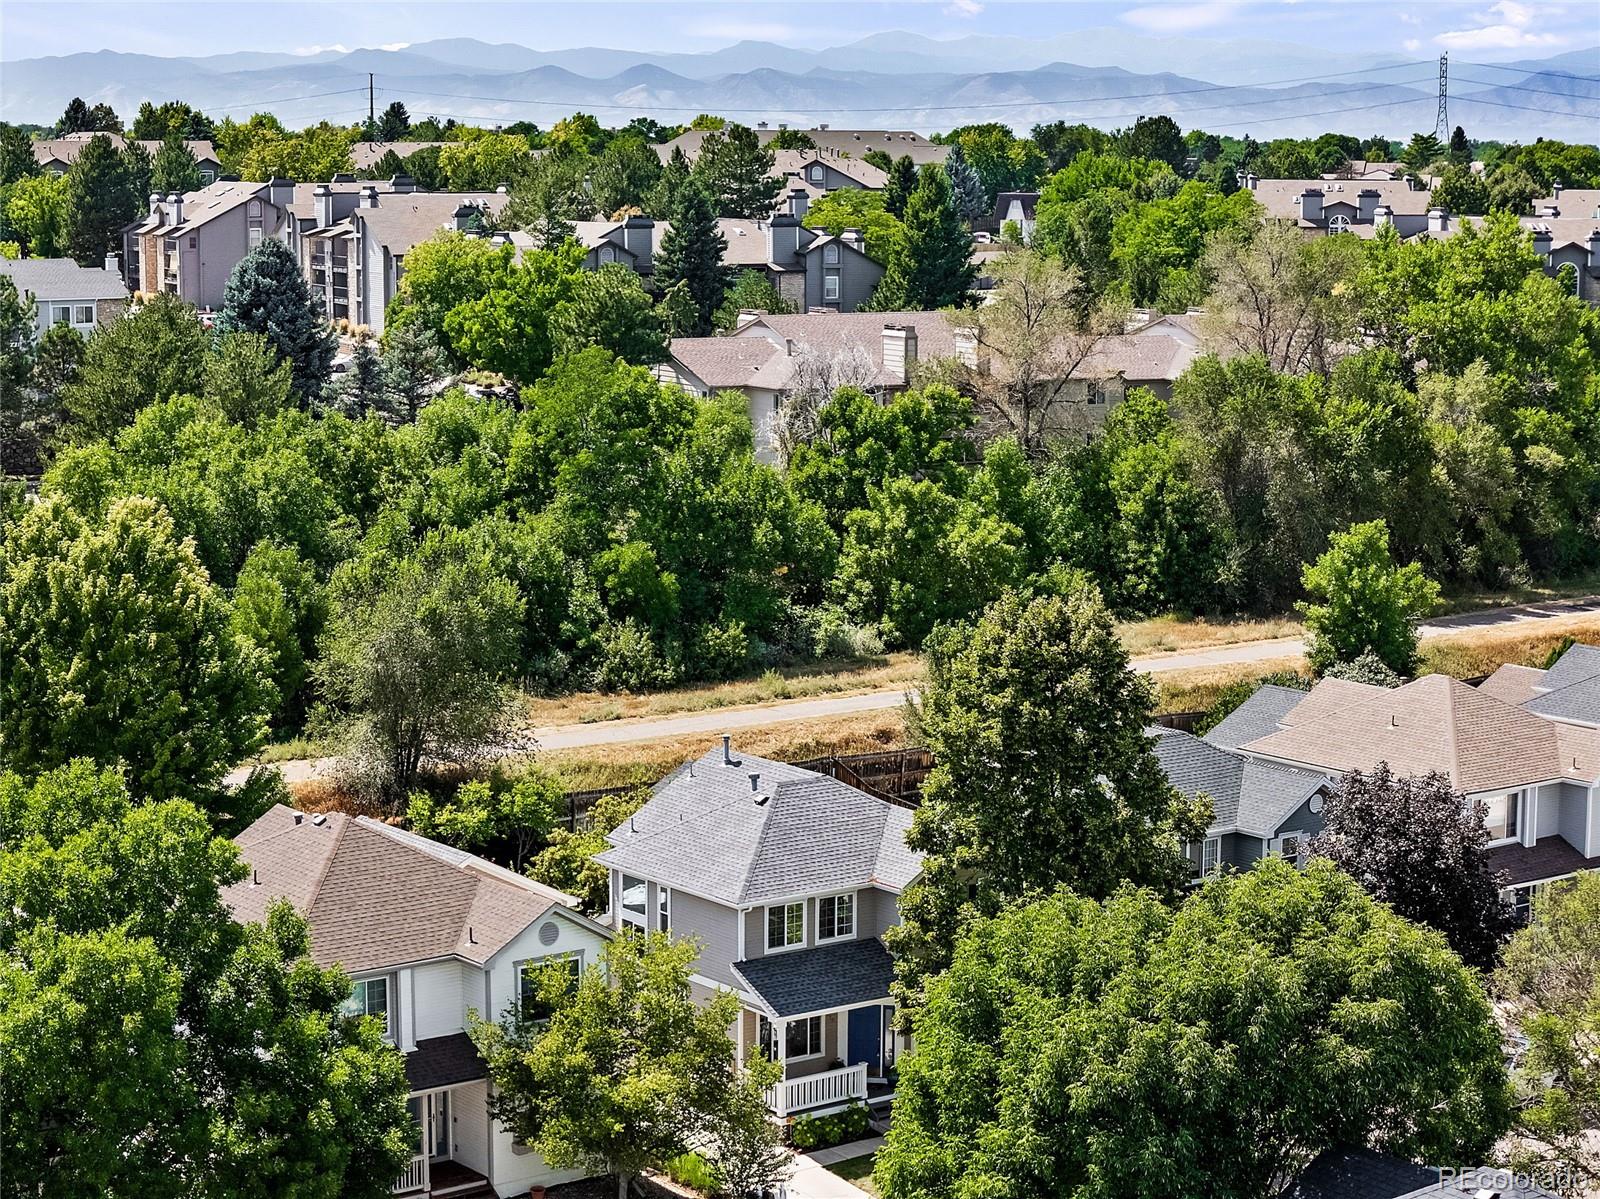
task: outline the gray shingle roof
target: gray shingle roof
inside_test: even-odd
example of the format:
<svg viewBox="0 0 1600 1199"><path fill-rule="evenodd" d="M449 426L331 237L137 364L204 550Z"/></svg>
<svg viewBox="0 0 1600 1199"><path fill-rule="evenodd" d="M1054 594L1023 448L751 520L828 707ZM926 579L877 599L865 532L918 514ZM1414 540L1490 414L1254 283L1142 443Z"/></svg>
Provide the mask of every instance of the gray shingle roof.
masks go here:
<svg viewBox="0 0 1600 1199"><path fill-rule="evenodd" d="M1541 685L1550 690L1562 688L1578 682L1600 676L1600 648L1582 643L1571 645L1546 672Z"/></svg>
<svg viewBox="0 0 1600 1199"><path fill-rule="evenodd" d="M486 1065L467 1033L457 1033L441 1037L418 1040L416 1050L405 1055L405 1071L410 1091L431 1090L487 1077Z"/></svg>
<svg viewBox="0 0 1600 1199"><path fill-rule="evenodd" d="M1203 739L1212 745L1231 750L1276 730L1284 716L1307 696L1305 691L1273 684L1265 684L1257 689L1247 700L1206 733Z"/></svg>
<svg viewBox="0 0 1600 1199"><path fill-rule="evenodd" d="M1535 694L1524 701L1522 706L1532 712L1551 718L1588 724L1600 724L1600 675L1592 678L1582 679L1565 686Z"/></svg>
<svg viewBox="0 0 1600 1199"><path fill-rule="evenodd" d="M725 765L720 745L659 782L652 797L631 820L610 834L611 847L596 858L602 864L735 906L833 890L877 886L898 892L920 871L920 856L904 846L912 813L824 775L784 763L734 753L734 765ZM751 789L751 774L759 775L756 790Z"/></svg>
<svg viewBox="0 0 1600 1199"><path fill-rule="evenodd" d="M1278 1199L1414 1199L1471 1196L1486 1190L1502 1199L1554 1199L1553 1193L1488 1167L1462 1169L1450 1178L1443 1177L1440 1169L1361 1149L1330 1149L1317 1156L1280 1195Z"/></svg>
<svg viewBox="0 0 1600 1199"><path fill-rule="evenodd" d="M1152 728L1153 750L1174 787L1191 799L1203 793L1212 800L1213 814L1208 836L1237 831L1269 837L1310 796L1327 785L1327 778L1319 773L1263 762L1209 743L1190 734L1171 729Z"/></svg>
<svg viewBox="0 0 1600 1199"><path fill-rule="evenodd" d="M11 259L0 257L0 273L11 277L20 292L30 293L39 301L64 300L96 300L127 299L128 292L118 273L101 267L83 267L70 258L41 258Z"/></svg>
<svg viewBox="0 0 1600 1199"><path fill-rule="evenodd" d="M876 937L734 962L732 969L775 1017L783 1018L888 1000L894 970L889 953Z"/></svg>

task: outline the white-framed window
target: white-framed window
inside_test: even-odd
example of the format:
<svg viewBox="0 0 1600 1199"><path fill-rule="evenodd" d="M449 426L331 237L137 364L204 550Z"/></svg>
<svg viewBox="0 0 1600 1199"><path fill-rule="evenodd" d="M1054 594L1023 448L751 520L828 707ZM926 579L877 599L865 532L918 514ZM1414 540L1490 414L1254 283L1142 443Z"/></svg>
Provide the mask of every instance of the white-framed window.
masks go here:
<svg viewBox="0 0 1600 1199"><path fill-rule="evenodd" d="M1522 791L1513 791L1482 800L1485 807L1485 824L1490 842L1514 840L1518 835Z"/></svg>
<svg viewBox="0 0 1600 1199"><path fill-rule="evenodd" d="M778 951L803 946L805 942L805 902L770 906L767 910L767 929L766 946L769 951Z"/></svg>
<svg viewBox="0 0 1600 1199"><path fill-rule="evenodd" d="M831 265L840 263L840 247L837 241L824 246L824 262Z"/></svg>
<svg viewBox="0 0 1600 1199"><path fill-rule="evenodd" d="M648 927L647 895L648 885L645 880L624 874L621 878L621 892L620 915L624 926L631 925L643 930Z"/></svg>
<svg viewBox="0 0 1600 1199"><path fill-rule="evenodd" d="M823 1051L822 1016L812 1016L788 1022L785 1029L783 1055L786 1060L791 1061L822 1057ZM758 1043L764 1056L773 1061L777 1061L777 1040L774 1024L764 1015L758 1015Z"/></svg>
<svg viewBox="0 0 1600 1199"><path fill-rule="evenodd" d="M92 305L73 305L73 323L80 326L93 325L95 320L95 309Z"/></svg>
<svg viewBox="0 0 1600 1199"><path fill-rule="evenodd" d="M1331 234L1350 233L1351 222L1350 216L1343 214L1337 214L1329 217L1327 224L1327 232Z"/></svg>
<svg viewBox="0 0 1600 1199"><path fill-rule="evenodd" d="M353 983L350 997L340 1005L340 1013L347 1017L371 1016L383 1022L385 1036L392 1036L387 975L372 978L360 979Z"/></svg>
<svg viewBox="0 0 1600 1199"><path fill-rule="evenodd" d="M821 897L818 901L817 938L819 942L850 938L855 935L854 904L856 896L853 892L839 895Z"/></svg>
<svg viewBox="0 0 1600 1199"><path fill-rule="evenodd" d="M836 301L840 298L840 277L836 274L826 274L824 278L824 299Z"/></svg>
<svg viewBox="0 0 1600 1199"><path fill-rule="evenodd" d="M615 250L608 246L599 248L597 258L600 263L611 263L616 261L616 257Z"/></svg>
<svg viewBox="0 0 1600 1199"><path fill-rule="evenodd" d="M1306 838L1303 833L1297 831L1282 834L1278 839L1277 846L1277 851L1282 858L1296 865L1300 864L1305 847Z"/></svg>
<svg viewBox="0 0 1600 1199"><path fill-rule="evenodd" d="M1206 838L1202 845L1200 874L1204 877L1216 872L1220 863L1221 838Z"/></svg>
<svg viewBox="0 0 1600 1199"><path fill-rule="evenodd" d="M215 173L211 170L202 168L199 173L201 179L203 184L208 185L215 181Z"/></svg>
<svg viewBox="0 0 1600 1199"><path fill-rule="evenodd" d="M657 931L667 934L670 930L670 904L671 890L665 886L658 885L657 914L656 923Z"/></svg>
<svg viewBox="0 0 1600 1199"><path fill-rule="evenodd" d="M815 183L821 183L825 177L824 167L819 163L812 163L809 168L809 176L811 181Z"/></svg>
<svg viewBox="0 0 1600 1199"><path fill-rule="evenodd" d="M57 305L52 307L51 320L53 324L71 323L72 312L70 306L66 305Z"/></svg>
<svg viewBox="0 0 1600 1199"><path fill-rule="evenodd" d="M568 974L567 986L569 995L575 992L582 975L583 957L581 950L571 953L527 960L517 963L518 993L517 1009L519 1018L524 1021L548 1021L554 1012L552 1002L540 991L544 970L551 966L559 967Z"/></svg>

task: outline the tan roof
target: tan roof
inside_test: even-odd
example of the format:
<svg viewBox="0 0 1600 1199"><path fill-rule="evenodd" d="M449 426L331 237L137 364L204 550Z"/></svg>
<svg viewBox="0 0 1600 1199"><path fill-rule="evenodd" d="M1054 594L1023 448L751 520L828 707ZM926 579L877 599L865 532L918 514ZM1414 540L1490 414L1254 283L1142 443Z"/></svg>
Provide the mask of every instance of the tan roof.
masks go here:
<svg viewBox="0 0 1600 1199"><path fill-rule="evenodd" d="M909 156L919 165L928 162L944 162L949 146L931 142L924 136L913 131L901 130L799 129L795 131L806 133L820 150L831 151L859 158L874 150L882 150L893 158ZM681 146L691 163L708 133L703 130L688 130L658 149L665 161L675 147ZM764 144L774 139L780 131L774 127L756 129L758 138Z"/></svg>
<svg viewBox="0 0 1600 1199"><path fill-rule="evenodd" d="M671 357L708 387L715 389L748 386L758 369L784 350L768 338L756 337L752 338L725 336L674 338L671 345Z"/></svg>
<svg viewBox="0 0 1600 1199"><path fill-rule="evenodd" d="M425 148L450 144L445 142L429 141L396 141L387 143L379 142L357 142L350 147L350 154L354 167L357 171L368 169L386 154L391 151L403 159Z"/></svg>
<svg viewBox="0 0 1600 1199"><path fill-rule="evenodd" d="M1072 378L1098 380L1119 374L1131 382L1162 381L1169 382L1177 379L1199 355L1199 349L1178 336L1142 333L1107 336L1097 343L1093 351L1074 368Z"/></svg>
<svg viewBox="0 0 1600 1199"><path fill-rule="evenodd" d="M267 185L259 182L219 181L193 192L186 193L182 198L182 228L187 230L196 228L254 198L266 198ZM157 222L153 213L142 218L136 229L141 232L161 232L178 227Z"/></svg>
<svg viewBox="0 0 1600 1199"><path fill-rule="evenodd" d="M1385 761L1395 773L1406 775L1441 773L1462 793L1478 793L1566 777L1581 778L1594 762L1593 736L1581 748L1576 740L1566 746L1558 740L1557 725L1447 676L1434 673L1392 690L1352 684L1325 690L1326 679L1284 718L1281 729L1243 745L1245 751L1280 760L1335 771L1368 770ZM1336 706L1337 691L1361 687L1344 706ZM1305 709L1316 698L1319 704L1309 712Z"/></svg>
<svg viewBox="0 0 1600 1199"><path fill-rule="evenodd" d="M1536 215L1546 207L1556 207L1560 218L1578 218L1592 221L1600 217L1600 189L1570 189L1564 188L1558 196L1547 196L1535 199L1532 203L1533 211Z"/></svg>
<svg viewBox="0 0 1600 1199"><path fill-rule="evenodd" d="M1508 704L1520 705L1537 694L1546 672L1537 668L1508 663L1502 665L1487 679L1478 686L1480 691Z"/></svg>
<svg viewBox="0 0 1600 1199"><path fill-rule="evenodd" d="M1523 230L1532 233L1547 233L1550 237L1552 250L1571 245L1585 249L1589 247L1591 235L1600 230L1600 218L1586 217L1521 217L1519 223ZM1408 240L1442 240L1455 235L1465 226L1482 224L1486 218L1471 216L1452 216L1448 218L1445 229L1441 231L1422 230Z"/></svg>
<svg viewBox="0 0 1600 1199"><path fill-rule="evenodd" d="M887 174L880 168L857 157L848 157L840 153L820 149L816 150L775 150L775 173L786 175L803 174L811 162L819 162L851 178L866 188L880 190L887 185Z"/></svg>
<svg viewBox="0 0 1600 1199"><path fill-rule="evenodd" d="M334 813L314 817L277 804L235 839L252 876L225 889L223 896L237 920L261 921L273 899L284 898L305 917L310 928L313 959L321 965L359 972L450 956L482 964L552 908L575 907L577 900L486 861L370 819Z"/></svg>
<svg viewBox="0 0 1600 1199"><path fill-rule="evenodd" d="M1379 195L1378 204L1387 205L1396 215L1425 215L1431 205L1431 193L1425 190L1412 190L1405 181L1361 180L1338 181L1314 180L1260 179L1252 192L1269 216L1281 219L1298 219L1301 211L1295 200L1308 188L1322 191L1324 207L1339 203L1357 206L1360 191L1375 190Z"/></svg>
<svg viewBox="0 0 1600 1199"><path fill-rule="evenodd" d="M95 134L76 134L54 139L41 139L33 142L32 147L35 160L41 165L53 160L72 165ZM208 140L187 140L183 143L199 161L219 162L213 143ZM138 143L153 155L163 143L159 140L140 139ZM121 134L107 133L113 147L119 150L125 146L126 140Z"/></svg>
<svg viewBox="0 0 1600 1199"><path fill-rule="evenodd" d="M430 193L426 192L396 193L381 194L377 208L359 208L351 215L361 219L371 237L395 255L404 255L415 245L451 225L456 210L464 203L481 204L493 215L504 208L510 196L500 193Z"/></svg>

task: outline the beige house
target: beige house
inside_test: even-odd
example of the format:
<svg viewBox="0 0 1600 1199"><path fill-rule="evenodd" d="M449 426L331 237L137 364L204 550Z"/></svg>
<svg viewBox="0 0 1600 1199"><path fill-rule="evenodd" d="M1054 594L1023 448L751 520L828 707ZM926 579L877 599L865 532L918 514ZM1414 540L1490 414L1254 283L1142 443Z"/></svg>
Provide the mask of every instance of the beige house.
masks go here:
<svg viewBox="0 0 1600 1199"><path fill-rule="evenodd" d="M203 310L220 309L227 281L238 262L264 238L284 239L296 186L281 178L262 183L222 181L186 195L150 196L148 214L123 228L123 277L130 291L169 293Z"/></svg>
<svg viewBox="0 0 1600 1199"><path fill-rule="evenodd" d="M122 150L129 140L120 134L73 133L60 138L35 140L32 144L35 161L49 174L63 174L75 163L84 146L95 136L107 136L115 149ZM205 140L186 140L184 144L196 158L202 185L209 185L221 177L221 166L212 142ZM153 156L161 147L161 140L141 140L137 143Z"/></svg>

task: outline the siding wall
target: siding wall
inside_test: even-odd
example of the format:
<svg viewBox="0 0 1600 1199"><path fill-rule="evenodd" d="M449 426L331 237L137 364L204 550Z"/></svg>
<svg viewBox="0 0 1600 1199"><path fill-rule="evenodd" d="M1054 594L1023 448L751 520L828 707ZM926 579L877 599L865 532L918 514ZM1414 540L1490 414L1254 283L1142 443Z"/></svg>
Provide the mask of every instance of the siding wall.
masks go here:
<svg viewBox="0 0 1600 1199"><path fill-rule="evenodd" d="M876 888L864 888L857 893L857 935L862 938L879 937L888 929L899 923L898 901L896 896L890 892Z"/></svg>
<svg viewBox="0 0 1600 1199"><path fill-rule="evenodd" d="M411 994L401 1000L410 999L414 1005L416 1039L422 1040L465 1031L465 1012L468 1005L482 1004L481 994L475 999L468 994L470 977L482 979L481 971L459 962L445 961L418 966L411 972L412 982Z"/></svg>
<svg viewBox="0 0 1600 1199"><path fill-rule="evenodd" d="M451 1089L450 1095L452 1130L455 1159L465 1166L488 1176L490 1169L491 1123L488 1114L488 1084L485 1079Z"/></svg>
<svg viewBox="0 0 1600 1199"><path fill-rule="evenodd" d="M683 892L673 892L671 899L671 924L674 939L697 938L701 943L701 954L696 966L697 972L714 981L732 986L737 984L729 966L738 959L737 914L735 910Z"/></svg>
<svg viewBox="0 0 1600 1199"><path fill-rule="evenodd" d="M1592 802L1587 788L1573 783L1557 784L1562 797L1558 806L1559 816L1556 832L1587 856L1591 856L1593 851L1586 843L1588 835L1589 809ZM1541 795L1541 808L1545 799Z"/></svg>
<svg viewBox="0 0 1600 1199"><path fill-rule="evenodd" d="M840 261L836 266L824 265L825 246L806 254L805 288L807 308L831 307L841 312L852 312L866 304L883 273L883 268L860 252L841 246ZM824 274L838 270L840 278L839 296L837 301L824 299Z"/></svg>

